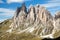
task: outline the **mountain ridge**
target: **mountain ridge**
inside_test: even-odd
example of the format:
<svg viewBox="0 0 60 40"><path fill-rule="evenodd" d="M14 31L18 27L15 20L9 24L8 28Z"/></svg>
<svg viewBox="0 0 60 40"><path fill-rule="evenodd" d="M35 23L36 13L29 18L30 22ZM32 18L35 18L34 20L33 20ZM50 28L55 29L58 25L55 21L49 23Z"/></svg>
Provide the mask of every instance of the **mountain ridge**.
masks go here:
<svg viewBox="0 0 60 40"><path fill-rule="evenodd" d="M5 31L10 33L14 32L18 34L25 32L34 34L35 35L39 36L43 38L57 38L54 36L56 32L60 32L60 25L59 27L60 21L59 22L60 18L60 12L58 12L54 15L56 16L54 18L51 14L46 8L39 5L34 6L30 6L28 10L28 12L26 7L25 4L24 4L19 8L17 8L15 15L14 13L13 21L10 23L9 28L9 29ZM60 35L56 36L59 37Z"/></svg>

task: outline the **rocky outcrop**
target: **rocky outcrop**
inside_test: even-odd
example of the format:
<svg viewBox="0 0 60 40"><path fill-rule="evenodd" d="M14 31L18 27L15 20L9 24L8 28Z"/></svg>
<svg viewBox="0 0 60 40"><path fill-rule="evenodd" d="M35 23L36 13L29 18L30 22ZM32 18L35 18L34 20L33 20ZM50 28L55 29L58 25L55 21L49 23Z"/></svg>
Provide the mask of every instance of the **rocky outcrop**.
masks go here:
<svg viewBox="0 0 60 40"><path fill-rule="evenodd" d="M57 12L55 15L54 20L55 18L54 23L55 21L55 26L54 27L59 30L60 30L60 12Z"/></svg>
<svg viewBox="0 0 60 40"><path fill-rule="evenodd" d="M23 4L21 7L17 8L15 15L14 15L14 21L11 26L13 27L13 30L16 30L17 28L19 28L20 25L24 24L25 21L26 19L26 16L27 16L27 10L25 4ZM12 25L13 25L13 26Z"/></svg>
<svg viewBox="0 0 60 40"><path fill-rule="evenodd" d="M39 5L38 4L35 8L36 12L35 10L36 14L36 20L38 20L42 22L43 23L47 23L48 21L53 19L53 18L50 13L49 10L48 12L46 8Z"/></svg>
<svg viewBox="0 0 60 40"><path fill-rule="evenodd" d="M54 36L56 38L60 36L60 10L58 13L57 11L54 17L53 22L54 28L52 33Z"/></svg>
<svg viewBox="0 0 60 40"><path fill-rule="evenodd" d="M35 8L31 5L30 5L27 17L27 20L31 23L33 23L34 22L36 18L35 13Z"/></svg>

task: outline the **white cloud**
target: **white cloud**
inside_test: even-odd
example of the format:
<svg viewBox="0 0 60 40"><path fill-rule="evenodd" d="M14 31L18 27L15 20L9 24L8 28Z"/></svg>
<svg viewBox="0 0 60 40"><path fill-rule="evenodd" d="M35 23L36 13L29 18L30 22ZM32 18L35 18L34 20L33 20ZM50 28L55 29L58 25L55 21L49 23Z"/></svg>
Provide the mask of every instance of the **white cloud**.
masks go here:
<svg viewBox="0 0 60 40"><path fill-rule="evenodd" d="M44 6L48 8L53 7L60 6L60 0L50 0L52 1L47 1L49 2L45 4L41 4L41 6Z"/></svg>
<svg viewBox="0 0 60 40"><path fill-rule="evenodd" d="M0 14L1 15L13 15L15 11L10 9L2 8L0 8L0 12L4 14Z"/></svg>
<svg viewBox="0 0 60 40"><path fill-rule="evenodd" d="M52 3L59 2L60 2L60 0L52 0L47 2L54 2Z"/></svg>
<svg viewBox="0 0 60 40"><path fill-rule="evenodd" d="M31 0L7 0L7 3L14 3L12 2L22 3L26 1L33 1Z"/></svg>
<svg viewBox="0 0 60 40"><path fill-rule="evenodd" d="M5 3L1 0L0 0L0 3Z"/></svg>
<svg viewBox="0 0 60 40"><path fill-rule="evenodd" d="M0 8L0 22L10 18L13 17L13 16L15 12L15 10L3 8Z"/></svg>
<svg viewBox="0 0 60 40"><path fill-rule="evenodd" d="M55 7L60 6L60 3L48 3L46 4L42 4L40 5L48 8L51 7Z"/></svg>

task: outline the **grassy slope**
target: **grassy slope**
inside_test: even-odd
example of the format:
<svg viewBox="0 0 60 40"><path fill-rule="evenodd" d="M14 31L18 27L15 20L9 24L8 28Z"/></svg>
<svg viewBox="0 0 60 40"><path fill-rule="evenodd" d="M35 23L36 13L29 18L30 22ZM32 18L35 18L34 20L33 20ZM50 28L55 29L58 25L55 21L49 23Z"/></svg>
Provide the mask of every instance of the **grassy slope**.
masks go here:
<svg viewBox="0 0 60 40"><path fill-rule="evenodd" d="M0 40L42 40L36 36L33 35L29 33L28 34L26 33L19 34L11 33L4 32L9 29L9 26L12 22L12 20L5 20L4 22L0 23Z"/></svg>
<svg viewBox="0 0 60 40"><path fill-rule="evenodd" d="M0 40L42 40L36 36L30 34L24 33L20 34L8 33L5 33L1 34Z"/></svg>
<svg viewBox="0 0 60 40"><path fill-rule="evenodd" d="M60 37L60 31L56 31L54 35L54 38Z"/></svg>
<svg viewBox="0 0 60 40"><path fill-rule="evenodd" d="M3 31L4 31L8 30L10 25L11 25L12 21L11 19L7 20L6 20L1 23L0 24L0 32Z"/></svg>

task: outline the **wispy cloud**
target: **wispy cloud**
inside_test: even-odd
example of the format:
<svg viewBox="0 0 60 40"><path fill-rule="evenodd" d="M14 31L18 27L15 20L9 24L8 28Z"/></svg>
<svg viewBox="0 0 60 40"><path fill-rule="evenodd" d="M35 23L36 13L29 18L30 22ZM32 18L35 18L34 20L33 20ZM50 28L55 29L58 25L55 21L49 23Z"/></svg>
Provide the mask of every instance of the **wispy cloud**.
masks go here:
<svg viewBox="0 0 60 40"><path fill-rule="evenodd" d="M50 1L47 2L55 3L60 2L60 0L52 0Z"/></svg>
<svg viewBox="0 0 60 40"><path fill-rule="evenodd" d="M60 6L60 0L50 0L52 1L47 1L49 2L45 4L41 4L41 6L44 6L48 8L53 7Z"/></svg>
<svg viewBox="0 0 60 40"><path fill-rule="evenodd" d="M33 1L31 0L7 0L7 3L14 3L12 2L22 3L26 1Z"/></svg>
<svg viewBox="0 0 60 40"><path fill-rule="evenodd" d="M51 7L55 7L60 6L60 3L48 3L46 4L42 4L40 5L48 8Z"/></svg>
<svg viewBox="0 0 60 40"><path fill-rule="evenodd" d="M12 16L13 15L15 11L10 9L2 8L0 8L0 15L5 16Z"/></svg>
<svg viewBox="0 0 60 40"><path fill-rule="evenodd" d="M14 15L15 11L15 10L3 8L0 8L0 21L2 21L6 19L10 18Z"/></svg>
<svg viewBox="0 0 60 40"><path fill-rule="evenodd" d="M9 13L13 13L14 11L15 10L4 8L0 8L0 12Z"/></svg>
<svg viewBox="0 0 60 40"><path fill-rule="evenodd" d="M1 0L0 0L0 3L5 3Z"/></svg>

